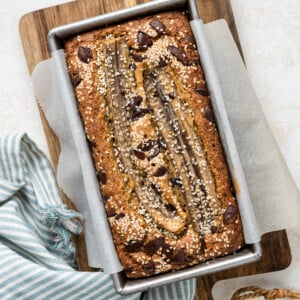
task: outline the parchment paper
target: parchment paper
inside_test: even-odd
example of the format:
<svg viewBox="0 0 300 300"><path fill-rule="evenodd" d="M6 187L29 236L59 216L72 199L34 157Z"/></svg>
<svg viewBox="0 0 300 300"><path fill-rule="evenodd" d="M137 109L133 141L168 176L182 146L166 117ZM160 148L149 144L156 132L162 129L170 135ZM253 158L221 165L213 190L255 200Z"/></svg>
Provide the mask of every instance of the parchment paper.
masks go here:
<svg viewBox="0 0 300 300"><path fill-rule="evenodd" d="M283 158L276 142L269 128L265 117L257 98L240 55L225 21L218 21L213 23L206 25L207 36L210 43L213 57L221 86L223 92L224 100L232 130L246 177L250 194L259 228L261 234L268 232L300 226L300 194Z"/></svg>
<svg viewBox="0 0 300 300"><path fill-rule="evenodd" d="M298 226L299 222L297 215L300 210L300 200L299 193L292 179L275 141L268 127L263 113L259 105L240 56L225 21L219 21L204 25L212 52L212 59L216 66L217 74L221 85L229 120L234 138L244 170L258 225L260 234L271 231ZM95 267L102 267L106 273L114 273L120 270L120 265L115 253L104 211L99 206L99 199L89 200L90 196L86 197L87 190L84 190L84 179L81 174L82 170L79 164L79 159L76 153L83 137L74 143L71 138L70 129L65 117L68 112L63 110L62 97L59 91L60 80L65 80L62 75L58 75L52 60L50 59L37 65L32 76L35 93L42 106L50 125L59 137L62 149L58 169L58 182L83 215L85 222L85 230L89 264ZM241 205L241 211L245 233L250 232L247 242L257 242L260 238L254 226L250 226L253 218L242 208L247 206ZM63 57L60 51L54 55ZM65 96L70 91L63 91ZM86 148L80 151L89 151ZM82 135L78 131L78 136Z"/></svg>
<svg viewBox="0 0 300 300"><path fill-rule="evenodd" d="M57 179L59 184L67 195L71 199L83 216L84 226L84 232L86 241L88 260L90 266L103 269L105 273L117 273L122 269L113 244L109 227L105 211L101 205L101 196L99 192L98 184L92 164L83 129L81 124L76 123L76 119L68 116L76 109L76 102L66 96L70 91L65 89L62 83L66 79L64 74L60 74L53 59L49 59L37 65L32 75L32 80L36 97L41 105L43 110L50 125L58 137L61 145L61 151L58 164ZM65 56L62 50L55 53L63 62ZM83 176L84 173L92 174L87 177ZM66 103L66 99L70 99L70 103ZM85 162L80 160L85 158Z"/></svg>

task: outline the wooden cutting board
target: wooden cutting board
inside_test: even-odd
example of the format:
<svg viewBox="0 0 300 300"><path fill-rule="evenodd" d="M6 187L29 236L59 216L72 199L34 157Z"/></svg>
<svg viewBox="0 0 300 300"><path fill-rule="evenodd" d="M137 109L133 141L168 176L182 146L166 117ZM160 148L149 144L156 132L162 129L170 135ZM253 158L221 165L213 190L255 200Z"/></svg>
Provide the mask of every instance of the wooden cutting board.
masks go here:
<svg viewBox="0 0 300 300"><path fill-rule="evenodd" d="M47 44L47 32L53 27L89 17L146 2L147 0L79 0L47 8L27 14L21 18L19 25L20 34L27 63L30 74L31 74L36 64L50 57L49 50ZM211 293L211 289L215 282L222 279L274 271L286 268L291 263L291 254L285 230L271 233L267 234L262 237L263 254L261 261L241 267L207 276L198 278L197 299L201 300L212 299ZM241 51L239 40L230 4L230 0L198 0L198 6L204 23L223 18L227 21L236 43ZM41 117L47 140L54 170L56 171L60 149L59 142L54 133L49 126L41 110ZM78 251L77 259L80 270L85 271L91 271L92 269L88 267L83 235L75 238ZM72 202L63 195L63 200L70 208L74 208Z"/></svg>

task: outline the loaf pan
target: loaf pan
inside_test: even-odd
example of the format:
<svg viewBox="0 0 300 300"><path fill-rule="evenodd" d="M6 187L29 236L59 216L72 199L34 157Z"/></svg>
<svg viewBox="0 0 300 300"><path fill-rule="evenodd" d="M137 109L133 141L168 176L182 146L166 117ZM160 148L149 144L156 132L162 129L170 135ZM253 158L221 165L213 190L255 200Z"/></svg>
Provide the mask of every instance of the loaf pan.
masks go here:
<svg viewBox="0 0 300 300"><path fill-rule="evenodd" d="M199 16L197 6L195 0L157 0L129 8L101 15L51 29L48 34L48 42L51 53L55 51L63 48L63 41L74 35L109 25L116 24L131 19L161 12L166 10L181 9L185 9L188 11L192 29L195 37L196 43L200 53L205 55L201 55L201 62L209 91L217 125L221 141L232 180L236 189L236 193L238 205L248 206L248 210L244 209L241 215L244 227L251 223L254 227L256 223L253 212L245 178L227 117L220 87L217 77L213 62L210 56L209 47L206 41L201 20ZM142 291L179 281L205 275L235 267L259 260L261 256L261 247L260 242L246 244L244 248L238 252L177 271L163 274L141 279L127 279L122 271L112 275L115 286L117 292L124 295ZM78 125L81 121L80 117L77 111L75 95L64 95L63 101L67 109L67 117L78 118ZM63 84L69 89L73 89L69 76L65 62L56 61L56 65L60 68L59 72L64 72ZM87 139L83 138L81 142L83 147L88 147ZM74 129L71 125L72 135L78 135L78 128ZM94 185L95 193L100 193L98 184ZM92 165L92 157L85 157L85 161L88 161ZM60 60L54 54L53 59ZM82 135L84 137L83 127L81 125ZM95 174L88 174L88 176L95 176ZM81 152L77 149L79 156Z"/></svg>

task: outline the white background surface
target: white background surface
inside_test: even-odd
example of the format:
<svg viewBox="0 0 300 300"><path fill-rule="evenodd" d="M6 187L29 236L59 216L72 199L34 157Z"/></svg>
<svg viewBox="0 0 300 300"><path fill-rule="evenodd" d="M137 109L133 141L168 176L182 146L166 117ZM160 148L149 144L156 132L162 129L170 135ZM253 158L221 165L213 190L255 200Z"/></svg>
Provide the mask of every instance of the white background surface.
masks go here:
<svg viewBox="0 0 300 300"><path fill-rule="evenodd" d="M272 130L297 184L300 189L300 0L232 0L232 5L249 74ZM33 10L65 2L61 0L13 0L7 1L1 0L0 5L0 100L0 135L21 131L27 131L31 138L47 153L47 146L34 97L18 31L18 23L21 16ZM216 299L229 299L229 295L237 288L247 285L257 284L267 287L286 287L300 290L300 259L298 254L300 246L300 229L288 230L290 242L293 252L293 263L287 270L271 274L254 276L221 282L215 286L214 293Z"/></svg>

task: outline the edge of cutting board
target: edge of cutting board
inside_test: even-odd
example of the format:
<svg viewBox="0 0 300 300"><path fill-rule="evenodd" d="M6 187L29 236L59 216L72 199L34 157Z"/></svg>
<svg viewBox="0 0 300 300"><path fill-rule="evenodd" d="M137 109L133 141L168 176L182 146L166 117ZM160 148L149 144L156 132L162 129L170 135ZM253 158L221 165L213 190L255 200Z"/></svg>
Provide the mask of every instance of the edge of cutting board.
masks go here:
<svg viewBox="0 0 300 300"><path fill-rule="evenodd" d="M21 18L19 24L19 30L24 52L26 59L29 72L31 74L35 66L41 61L50 57L47 41L47 34L48 30L54 27L81 19L91 17L103 13L145 2L148 0L78 0L54 6L28 13ZM201 300L205 300L212 299L211 290L213 286L218 280L249 275L281 270L286 268L290 265L292 257L285 229L267 234L262 237L263 257L259 262L198 278L198 282L196 299ZM204 23L223 18L226 20L241 54L242 54L237 31L230 3L230 0L198 0L198 5L200 13ZM40 110L41 118L48 144L52 165L56 173L60 147L59 142L55 134L50 127L41 109ZM80 271L91 271L96 270L88 267L85 244L83 234L78 237L74 237L77 248L77 260ZM63 200L71 209L75 208L71 201L62 193Z"/></svg>

